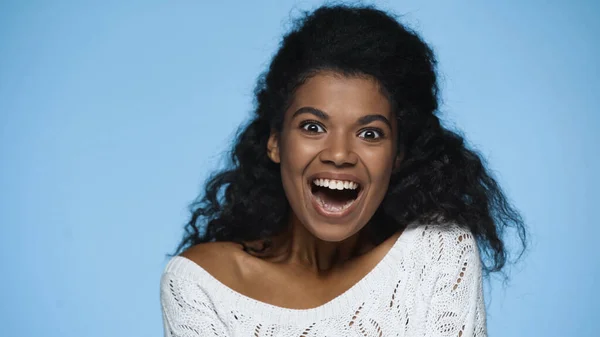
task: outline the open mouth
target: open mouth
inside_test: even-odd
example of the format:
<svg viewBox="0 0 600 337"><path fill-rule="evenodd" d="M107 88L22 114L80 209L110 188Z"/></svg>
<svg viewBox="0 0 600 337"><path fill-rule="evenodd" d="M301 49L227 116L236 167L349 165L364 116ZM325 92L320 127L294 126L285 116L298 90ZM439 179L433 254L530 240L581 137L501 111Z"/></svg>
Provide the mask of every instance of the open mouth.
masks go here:
<svg viewBox="0 0 600 337"><path fill-rule="evenodd" d="M313 197L314 203L318 206L318 210L325 215L330 216L342 216L346 214L355 203L359 196L361 191L361 185L352 181L328 179L314 179L311 184L311 190Z"/></svg>

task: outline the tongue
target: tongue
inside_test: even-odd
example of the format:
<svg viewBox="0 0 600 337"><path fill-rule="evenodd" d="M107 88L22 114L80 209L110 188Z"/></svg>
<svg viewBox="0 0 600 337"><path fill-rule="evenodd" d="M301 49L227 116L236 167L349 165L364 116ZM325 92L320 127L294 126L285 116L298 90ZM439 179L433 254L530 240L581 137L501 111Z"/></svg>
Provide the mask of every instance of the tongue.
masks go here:
<svg viewBox="0 0 600 337"><path fill-rule="evenodd" d="M313 194L324 208L329 209L327 210L337 211L342 209L355 199L354 191L344 190L332 190L328 188L317 188L313 193Z"/></svg>

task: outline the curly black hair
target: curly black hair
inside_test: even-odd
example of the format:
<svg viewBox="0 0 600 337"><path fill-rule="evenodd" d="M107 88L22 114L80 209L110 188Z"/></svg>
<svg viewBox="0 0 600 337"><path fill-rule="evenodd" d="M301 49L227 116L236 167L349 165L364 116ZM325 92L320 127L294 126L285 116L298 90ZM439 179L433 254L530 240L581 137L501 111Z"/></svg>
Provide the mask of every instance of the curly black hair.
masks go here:
<svg viewBox="0 0 600 337"><path fill-rule="evenodd" d="M468 147L460 135L443 127L438 117L438 88L434 53L418 34L399 23L393 16L376 8L337 5L321 7L299 19L283 39L266 72L260 76L255 92L255 110L250 122L239 131L230 156L230 166L216 173L207 181L204 192L191 206L192 216L185 228L186 233L176 252L199 243L215 241L229 241L241 243L248 252L247 242L261 240L265 242L286 229L290 208L283 189L279 167L267 157L267 143L271 130L281 131L284 113L296 88L320 71L331 71L347 76L366 76L377 80L390 100L398 127L398 147L403 153L402 165L392 175L386 197L367 226L374 241L381 241L413 222L442 226L454 223L468 228L478 240L486 272L500 271L508 260L508 253L503 241L506 228L516 230L524 251L526 244L526 230L521 215L510 203L478 153Z"/></svg>

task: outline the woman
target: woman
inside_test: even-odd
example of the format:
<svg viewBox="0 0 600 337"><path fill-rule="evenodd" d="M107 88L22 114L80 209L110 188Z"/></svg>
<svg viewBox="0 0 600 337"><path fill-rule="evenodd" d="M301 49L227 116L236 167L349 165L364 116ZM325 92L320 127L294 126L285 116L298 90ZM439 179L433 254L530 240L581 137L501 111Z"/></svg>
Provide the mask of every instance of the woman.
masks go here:
<svg viewBox="0 0 600 337"><path fill-rule="evenodd" d="M325 6L306 16L285 38L256 89L256 114L239 135L232 152L232 166L211 177L202 198L196 204L179 252L167 265L160 284L165 336L486 336L482 273L502 270L507 256L500 234L508 227L516 228L523 241L525 230L519 214L512 208L476 153L466 148L461 137L443 128L435 114L438 105L434 54L418 36L385 13L372 8Z"/></svg>

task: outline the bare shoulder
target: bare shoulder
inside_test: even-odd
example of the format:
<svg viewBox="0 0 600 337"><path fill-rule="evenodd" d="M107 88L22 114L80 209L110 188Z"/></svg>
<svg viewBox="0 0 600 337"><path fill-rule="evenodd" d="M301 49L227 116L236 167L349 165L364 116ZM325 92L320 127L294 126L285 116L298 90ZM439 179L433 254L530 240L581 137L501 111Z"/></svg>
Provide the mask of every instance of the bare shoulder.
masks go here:
<svg viewBox="0 0 600 337"><path fill-rule="evenodd" d="M198 265L205 270L215 278L221 282L229 286L234 285L237 280L239 280L244 271L243 267L247 255L243 250L241 245L233 242L211 242L194 245L180 255L181 256L188 259Z"/></svg>

